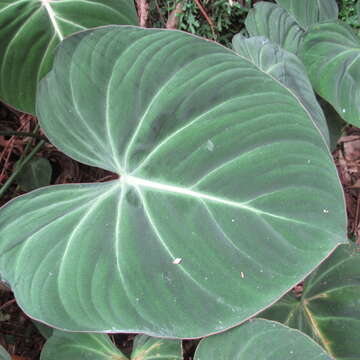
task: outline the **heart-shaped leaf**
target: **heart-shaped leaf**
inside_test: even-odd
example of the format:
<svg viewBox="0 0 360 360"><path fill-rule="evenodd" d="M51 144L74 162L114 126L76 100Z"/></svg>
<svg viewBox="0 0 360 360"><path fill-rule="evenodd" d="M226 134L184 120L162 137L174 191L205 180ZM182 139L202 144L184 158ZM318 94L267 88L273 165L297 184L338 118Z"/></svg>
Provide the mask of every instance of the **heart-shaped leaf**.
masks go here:
<svg viewBox="0 0 360 360"><path fill-rule="evenodd" d="M200 343L195 354L194 360L228 360L232 359L245 360L320 360L331 360L324 350L307 336L302 333L275 322L261 319L255 319L227 332L204 339Z"/></svg>
<svg viewBox="0 0 360 360"><path fill-rule="evenodd" d="M0 345L0 360L11 360L10 356L6 350Z"/></svg>
<svg viewBox="0 0 360 360"><path fill-rule="evenodd" d="M360 328L360 249L357 245L348 244L340 246L305 282L302 296L297 297L291 292L268 310L261 314L262 317L280 321L289 326L300 330L308 334L317 341L335 358L341 360L356 359L360 358L360 345L358 339Z"/></svg>
<svg viewBox="0 0 360 360"><path fill-rule="evenodd" d="M360 126L360 109L359 105L360 97L360 40L348 25L339 23L329 23L317 25L311 28L305 36L303 45L299 52L299 56L303 60L312 83L316 91L333 106L344 120L356 126Z"/></svg>
<svg viewBox="0 0 360 360"><path fill-rule="evenodd" d="M1 41L0 52L0 98L10 105L24 112L35 114L35 101L36 89L39 81L50 69L53 59L54 49L63 38L75 32L97 26L113 24L137 24L137 17L133 0L93 0L89 1L77 0L60 1L56 0L0 0L0 37Z"/></svg>
<svg viewBox="0 0 360 360"><path fill-rule="evenodd" d="M63 185L36 190L5 205L0 212L0 272L11 285L22 308L33 317L61 328L72 330L116 332L141 332L165 337L194 338L226 329L244 321L275 301L309 273L345 238L346 224L343 194L329 150L313 119L293 91L247 58L216 44L181 32L113 26L75 34L60 45L53 69L42 83L39 93L38 112L41 124L47 135L59 149L81 162L119 173L120 179L106 183Z"/></svg>
<svg viewBox="0 0 360 360"><path fill-rule="evenodd" d="M128 360L115 345L111 341L107 335L100 334L78 333L71 333L55 330L52 336L46 342L41 353L41 360L81 360L85 359L92 360Z"/></svg>

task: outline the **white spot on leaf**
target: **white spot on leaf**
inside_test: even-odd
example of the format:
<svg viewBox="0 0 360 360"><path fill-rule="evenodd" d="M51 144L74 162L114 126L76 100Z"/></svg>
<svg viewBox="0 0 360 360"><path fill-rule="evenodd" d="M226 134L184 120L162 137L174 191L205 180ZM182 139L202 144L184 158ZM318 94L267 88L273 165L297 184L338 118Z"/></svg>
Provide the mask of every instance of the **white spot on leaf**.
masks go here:
<svg viewBox="0 0 360 360"><path fill-rule="evenodd" d="M176 265L180 264L182 262L182 258L175 258L172 263Z"/></svg>
<svg viewBox="0 0 360 360"><path fill-rule="evenodd" d="M214 149L214 143L210 140L208 140L206 146L209 151L213 151Z"/></svg>

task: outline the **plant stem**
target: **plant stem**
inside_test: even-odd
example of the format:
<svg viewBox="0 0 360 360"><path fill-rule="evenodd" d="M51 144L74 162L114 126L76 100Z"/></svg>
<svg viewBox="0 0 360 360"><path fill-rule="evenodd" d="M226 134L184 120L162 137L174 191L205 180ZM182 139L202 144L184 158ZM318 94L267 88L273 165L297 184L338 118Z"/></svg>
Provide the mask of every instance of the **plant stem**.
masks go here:
<svg viewBox="0 0 360 360"><path fill-rule="evenodd" d="M19 164L5 183L1 188L0 191L0 198L3 196L16 177L21 171L25 165L29 162L40 149L44 144L46 142L42 139L26 157L23 161L19 163Z"/></svg>
<svg viewBox="0 0 360 360"><path fill-rule="evenodd" d="M10 131L0 131L0 136L10 136L27 137L32 137L36 138L40 140L46 140L46 138L41 136L36 133L28 132Z"/></svg>

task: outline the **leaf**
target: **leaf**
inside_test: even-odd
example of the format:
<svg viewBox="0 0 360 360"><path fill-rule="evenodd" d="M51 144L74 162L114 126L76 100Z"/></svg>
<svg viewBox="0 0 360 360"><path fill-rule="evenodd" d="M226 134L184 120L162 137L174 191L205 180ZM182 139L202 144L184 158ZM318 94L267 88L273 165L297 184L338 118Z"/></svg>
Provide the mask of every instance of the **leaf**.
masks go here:
<svg viewBox="0 0 360 360"><path fill-rule="evenodd" d="M360 40L348 25L339 22L337 23L329 23L317 25L310 29L306 35L303 45L299 52L299 56L303 61L306 67L311 81L317 93L330 103L344 120L356 126L360 126L360 109L359 105L360 95Z"/></svg>
<svg viewBox="0 0 360 360"><path fill-rule="evenodd" d="M78 31L98 26L112 24L137 24L137 17L133 1L123 0L93 0L89 1L77 0L64 1L50 0L0 0L0 36L1 40L0 55L0 98L10 105L24 112L35 114L35 99L36 89L39 81L51 68L54 50L60 41L67 36Z"/></svg>
<svg viewBox="0 0 360 360"><path fill-rule="evenodd" d="M311 25L326 21L333 21L337 20L338 14L338 9L336 0L276 0L279 5L266 2L258 2L253 9L249 12L245 22L246 28L251 36L263 36L287 50L296 54L303 41L304 34Z"/></svg>
<svg viewBox="0 0 360 360"><path fill-rule="evenodd" d="M227 360L231 359L248 360L286 360L317 360L321 359L326 360L332 360L324 351L324 350L308 337L302 333L275 322L261 319L255 319L244 324L227 332L207 338L203 339L196 350L194 360Z"/></svg>
<svg viewBox="0 0 360 360"><path fill-rule="evenodd" d="M6 350L0 345L0 360L11 360L10 356Z"/></svg>
<svg viewBox="0 0 360 360"><path fill-rule="evenodd" d="M322 345L330 355L339 360L355 359L360 358L360 345L358 341L358 336L360 329L360 311L359 304L360 282L360 250L358 246L350 244L343 244L305 281L302 297L297 299L291 292L260 316L282 322L291 327L296 328L308 334Z"/></svg>
<svg viewBox="0 0 360 360"><path fill-rule="evenodd" d="M41 360L84 360L82 359L91 360L127 360L127 359L116 346L112 343L107 335L100 334L80 333L68 333L56 330L54 330L54 333L46 342L41 353Z"/></svg>
<svg viewBox="0 0 360 360"><path fill-rule="evenodd" d="M313 270L346 236L346 219L342 189L328 147L313 120L293 92L249 60L219 45L182 32L121 26L112 26L75 34L60 45L53 69L40 86L37 108L41 125L50 139L59 149L80 162L118 173L121 179L105 183L60 185L36 190L5 205L0 212L0 273L11 285L21 307L32 317L62 329L75 331L128 332L175 338L196 338L229 328L246 320L275 301Z"/></svg>
<svg viewBox="0 0 360 360"><path fill-rule="evenodd" d="M335 150L338 142L343 133L343 130L346 125L345 121L341 118L333 107L326 101L318 96L318 101L322 108L325 116L329 132L330 138L330 147L331 151Z"/></svg>
<svg viewBox="0 0 360 360"><path fill-rule="evenodd" d="M22 189L26 191L30 191L40 187L49 185L51 180L52 168L50 162L45 158L41 157L37 157L28 162L21 171L16 177L16 182Z"/></svg>
<svg viewBox="0 0 360 360"><path fill-rule="evenodd" d="M182 350L182 346L181 341L177 340L171 340L155 338L149 337L145 335L139 335L135 337L131 359L132 360L151 360L155 359L172 360L183 360Z"/></svg>
<svg viewBox="0 0 360 360"><path fill-rule="evenodd" d="M246 28L250 35L251 36L263 36L267 38L272 42L279 45L282 48L296 54L302 42L304 34L304 30L299 26L294 17L289 14L287 10L278 5L267 2L259 2L255 4L254 8L250 10L246 18L245 23Z"/></svg>
<svg viewBox="0 0 360 360"><path fill-rule="evenodd" d="M336 0L276 0L277 3L289 12L296 20L301 27L306 30L311 26L323 22L332 21L336 21L338 18L338 6Z"/></svg>
<svg viewBox="0 0 360 360"><path fill-rule="evenodd" d="M285 86L298 100L320 131L329 145L329 132L325 118L321 108L317 101L310 82L306 74L306 70L300 60L294 55L282 49L277 45L270 42L264 37L253 37L248 39L238 34L233 39L233 46L235 51L248 59L259 67L263 71L271 76Z"/></svg>
<svg viewBox="0 0 360 360"><path fill-rule="evenodd" d="M50 338L53 335L54 329L44 324L34 320L32 320L33 323L42 336L46 339Z"/></svg>

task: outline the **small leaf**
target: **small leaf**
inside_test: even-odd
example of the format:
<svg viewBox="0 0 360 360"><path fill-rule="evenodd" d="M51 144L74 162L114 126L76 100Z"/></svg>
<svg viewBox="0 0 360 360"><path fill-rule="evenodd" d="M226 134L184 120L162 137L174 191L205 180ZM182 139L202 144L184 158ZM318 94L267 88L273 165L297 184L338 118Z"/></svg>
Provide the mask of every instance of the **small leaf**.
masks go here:
<svg viewBox="0 0 360 360"><path fill-rule="evenodd" d="M277 303L259 316L279 321L291 327L296 328L308 334L321 345L337 360L360 359L360 344L358 340L360 328L360 247L349 243L340 246L335 251L305 282L302 296L298 298L292 293L287 295Z"/></svg>
<svg viewBox="0 0 360 360"><path fill-rule="evenodd" d="M50 184L52 172L52 168L50 162L46 158L38 157L31 160L25 165L17 176L15 182L25 191L30 191Z"/></svg>
<svg viewBox="0 0 360 360"><path fill-rule="evenodd" d="M348 25L339 22L322 24L310 28L304 39L303 45L299 52L299 56L303 60L311 81L317 93L330 103L344 120L356 126L360 126L360 40Z"/></svg>
<svg viewBox="0 0 360 360"><path fill-rule="evenodd" d="M107 335L100 334L80 333L67 333L62 331L54 330L53 334L47 341L43 348L40 360L85 360L83 359L92 360L127 360L127 359L116 346L112 343Z"/></svg>
<svg viewBox="0 0 360 360"><path fill-rule="evenodd" d="M11 360L11 358L8 352L0 345L0 360Z"/></svg>
<svg viewBox="0 0 360 360"><path fill-rule="evenodd" d="M55 48L63 38L75 32L98 26L112 24L137 24L137 17L133 0L96 0L88 1L76 0L68 1L46 0L0 0L0 37L1 41L0 52L0 98L5 102L23 112L35 114L35 101L36 89L39 81L51 68Z"/></svg>
<svg viewBox="0 0 360 360"><path fill-rule="evenodd" d="M302 333L275 322L259 319L255 319L224 333L203 339L196 350L194 360L228 360L232 359L247 360L327 360L331 360L324 350L308 337Z"/></svg>
<svg viewBox="0 0 360 360"><path fill-rule="evenodd" d="M183 360L182 349L182 345L181 341L177 340L172 340L156 338L149 337L145 335L139 335L135 337L131 359L132 360L151 360L155 359L170 360Z"/></svg>

